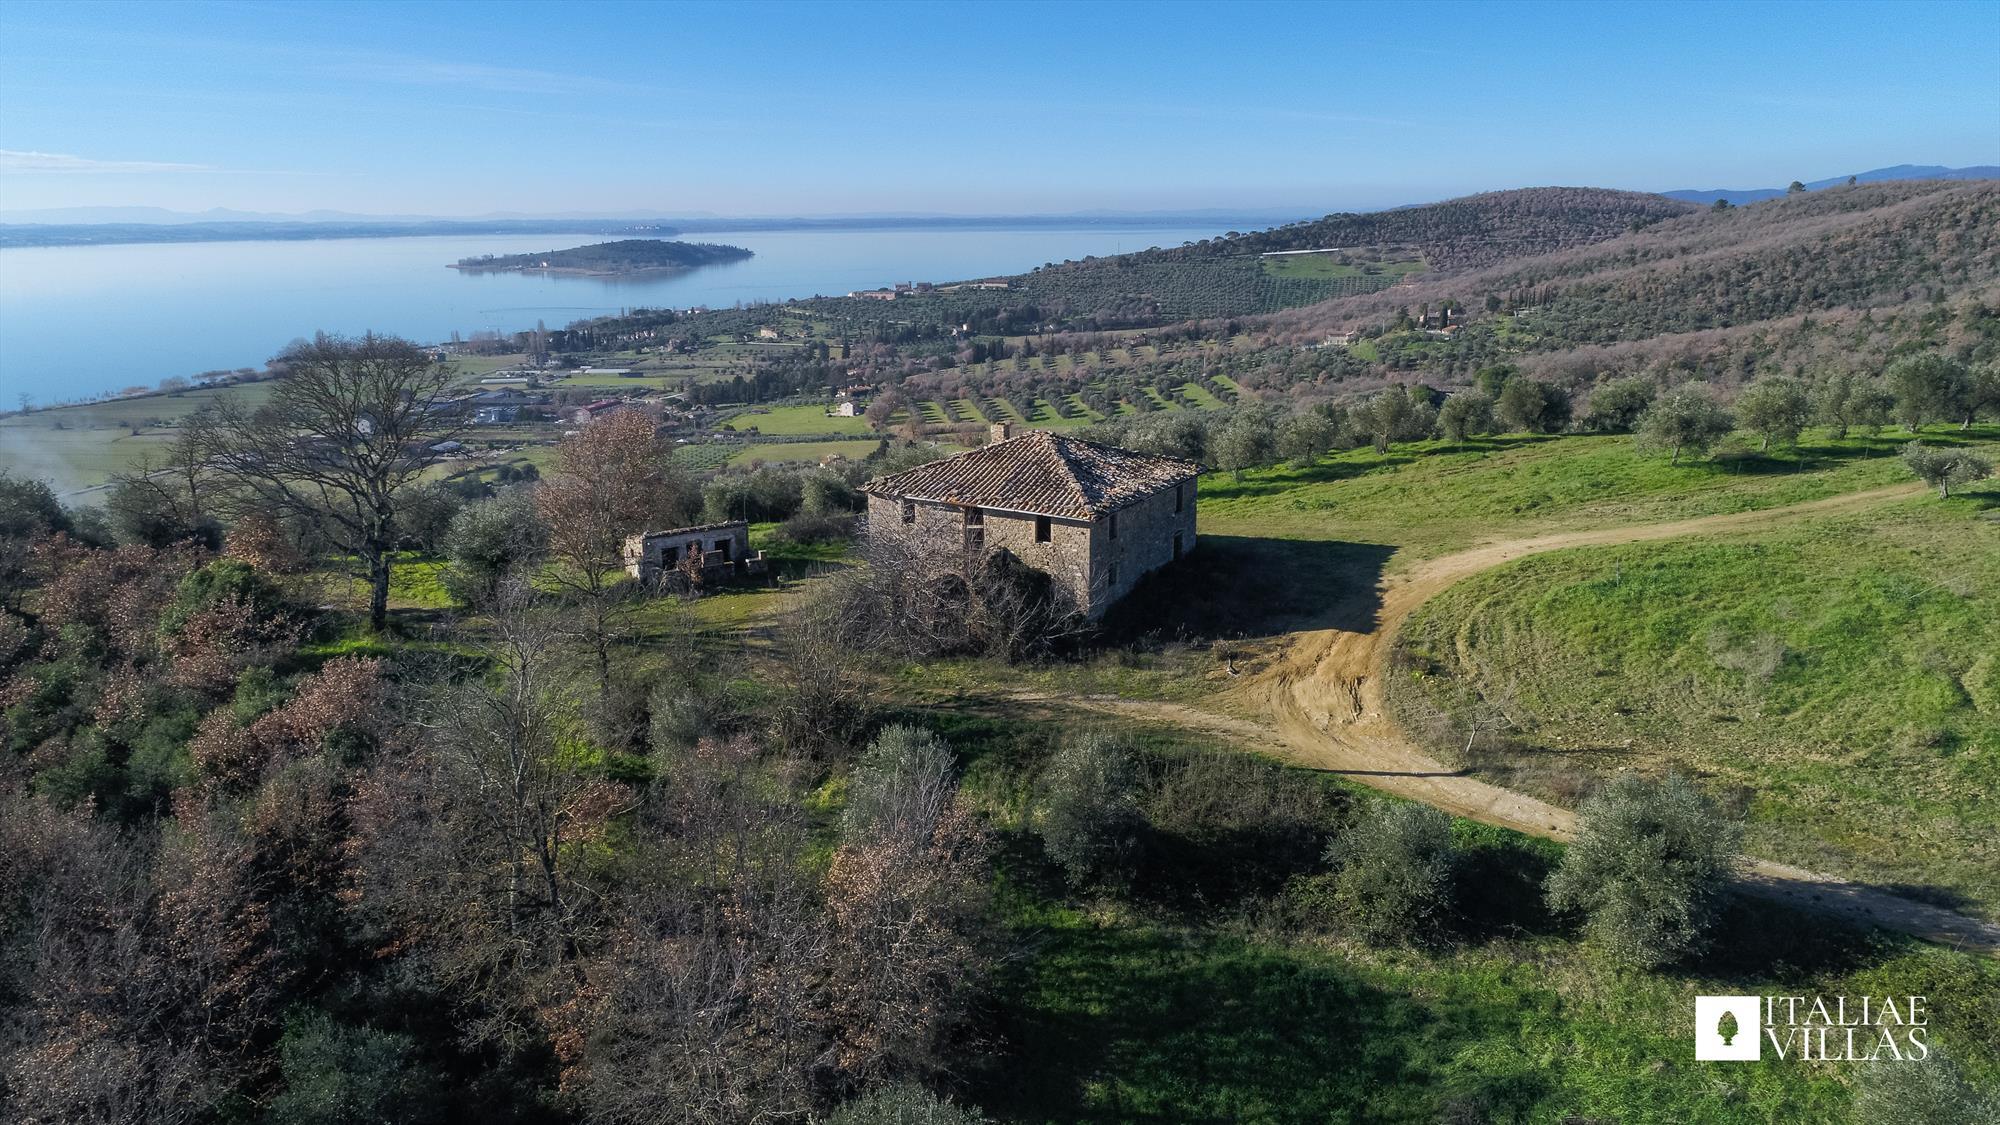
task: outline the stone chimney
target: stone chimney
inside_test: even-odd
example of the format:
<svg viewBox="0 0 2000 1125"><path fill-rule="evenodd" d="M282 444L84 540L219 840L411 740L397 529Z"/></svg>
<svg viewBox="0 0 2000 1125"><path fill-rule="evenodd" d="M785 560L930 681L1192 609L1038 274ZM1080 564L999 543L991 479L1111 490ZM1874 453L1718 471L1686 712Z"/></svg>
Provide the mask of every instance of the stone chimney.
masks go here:
<svg viewBox="0 0 2000 1125"><path fill-rule="evenodd" d="M1014 435L1012 422L1000 422L989 424L989 443L997 443L1011 439Z"/></svg>

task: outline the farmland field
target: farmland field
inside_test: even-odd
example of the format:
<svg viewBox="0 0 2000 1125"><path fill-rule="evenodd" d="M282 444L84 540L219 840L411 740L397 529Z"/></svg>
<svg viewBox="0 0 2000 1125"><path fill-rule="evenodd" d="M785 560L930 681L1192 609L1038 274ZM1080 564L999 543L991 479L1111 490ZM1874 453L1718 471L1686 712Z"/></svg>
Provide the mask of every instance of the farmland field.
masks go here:
<svg viewBox="0 0 2000 1125"><path fill-rule="evenodd" d="M1311 253L1272 256L1262 259L1266 273L1274 277L1313 279L1323 280L1352 278L1381 279L1390 285L1409 275L1422 272L1426 267L1421 258L1396 259L1377 263L1360 260L1342 261L1343 255L1336 253Z"/></svg>
<svg viewBox="0 0 2000 1125"><path fill-rule="evenodd" d="M1908 436L1850 437L1836 442L1809 431L1797 456L1760 457L1745 438L1718 449L1715 459L1670 465L1665 458L1640 455L1629 436L1503 437L1469 441L1461 447L1435 440L1395 446L1385 455L1366 448L1334 454L1309 468L1286 467L1248 472L1240 483L1219 477L1202 485L1201 517L1203 533L1388 545L1392 569L1488 538L1663 520L1792 504L1873 487L1908 483L1911 475L1895 455ZM1961 438L1991 456L2000 441L2000 425L1976 426ZM1937 444L1962 440L1956 431L1925 435Z"/></svg>
<svg viewBox="0 0 2000 1125"><path fill-rule="evenodd" d="M751 444L729 455L727 463L733 467L755 463L815 462L834 454L856 460L863 459L880 447L880 439L867 439Z"/></svg>
<svg viewBox="0 0 2000 1125"><path fill-rule="evenodd" d="M1883 882L1925 886L2000 911L2000 807L1986 797L2000 789L2000 663L1993 626L2000 621L2000 521L2000 486L1988 485L1941 503L1930 495L1862 512L1750 534L1552 553L1473 577L1432 600L1405 626L1392 692L1405 728L1429 736L1431 748L1503 785L1564 803L1578 785L1622 769L1681 770L1745 801L1752 853ZM1468 730L1481 723L1495 736L1463 756Z"/></svg>
<svg viewBox="0 0 2000 1125"><path fill-rule="evenodd" d="M732 418L721 428L738 431L755 430L760 433L776 436L835 434L866 434L872 430L865 417L834 417L827 414L828 407L820 404L807 404L756 408Z"/></svg>

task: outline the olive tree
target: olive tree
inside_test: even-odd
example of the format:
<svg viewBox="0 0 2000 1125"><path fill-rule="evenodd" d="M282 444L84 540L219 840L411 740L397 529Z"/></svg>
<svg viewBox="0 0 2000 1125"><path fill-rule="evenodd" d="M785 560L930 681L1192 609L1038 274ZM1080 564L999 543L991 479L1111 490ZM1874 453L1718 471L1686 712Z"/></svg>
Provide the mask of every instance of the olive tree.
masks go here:
<svg viewBox="0 0 2000 1125"><path fill-rule="evenodd" d="M1653 380L1639 375L1607 381L1590 391L1584 423L1590 429L1602 432L1619 432L1631 430L1651 405L1657 393L1657 388Z"/></svg>
<svg viewBox="0 0 2000 1125"><path fill-rule="evenodd" d="M1968 429L1980 415L2000 415L2000 363L1989 362L1981 366L1969 369L1960 390L1954 413L1959 418L1961 430Z"/></svg>
<svg viewBox="0 0 2000 1125"><path fill-rule="evenodd" d="M1439 408L1437 423L1441 437L1455 444L1461 443L1469 436L1491 433L1494 423L1494 404L1490 397L1478 390L1465 390L1449 396Z"/></svg>
<svg viewBox="0 0 2000 1125"><path fill-rule="evenodd" d="M1690 386L1685 386L1666 393L1648 409L1640 421L1636 438L1641 449L1671 450L1671 463L1675 465L1684 449L1703 453L1717 440L1732 431L1735 421L1706 391Z"/></svg>
<svg viewBox="0 0 2000 1125"><path fill-rule="evenodd" d="M1657 782L1629 774L1618 778L1579 809L1580 830L1546 887L1549 901L1555 909L1584 911L1589 937L1622 963L1645 968L1672 962L1703 950L1731 873L1741 827L1724 816L1692 782L1676 775Z"/></svg>
<svg viewBox="0 0 2000 1125"><path fill-rule="evenodd" d="M1115 881L1122 873L1144 819L1137 802L1141 779L1138 764L1127 747L1109 736L1092 732L1068 742L1052 755L1041 780L1031 822L1049 857L1062 867L1073 883L1082 884L1094 880Z"/></svg>
<svg viewBox="0 0 2000 1125"><path fill-rule="evenodd" d="M1450 909L1453 875L1456 859L1450 815L1424 805L1377 800L1368 801L1353 823L1328 847L1325 858L1337 868L1333 892L1349 923L1371 941L1409 940L1433 928Z"/></svg>
<svg viewBox="0 0 2000 1125"><path fill-rule="evenodd" d="M1968 374L1965 365L1941 353L1927 352L1898 359L1885 370L1884 377L1894 397L1896 421L1914 433L1930 423L1954 416L1965 393Z"/></svg>
<svg viewBox="0 0 2000 1125"><path fill-rule="evenodd" d="M1830 429L1835 439L1845 438L1851 429L1860 429L1872 434L1889 422L1894 406L1894 397L1875 380L1849 373L1840 373L1827 378L1814 393L1814 420Z"/></svg>
<svg viewBox="0 0 2000 1125"><path fill-rule="evenodd" d="M1992 465L1970 451L1929 447L1920 442L1912 442L1903 448L1902 458L1911 471L1928 485L1937 489L1940 499L1949 498L1951 487L1988 477L1993 471Z"/></svg>
<svg viewBox="0 0 2000 1125"><path fill-rule="evenodd" d="M468 604L481 605L494 596L507 578L522 574L545 556L548 546L548 530L525 488L512 488L492 499L468 505L453 516L443 538L443 552L449 563L444 581L455 596Z"/></svg>
<svg viewBox="0 0 2000 1125"><path fill-rule="evenodd" d="M1571 415L1570 397L1562 388L1539 380L1517 377L1506 381L1496 401L1496 416L1511 432L1546 433L1559 432L1567 426Z"/></svg>
<svg viewBox="0 0 2000 1125"><path fill-rule="evenodd" d="M1392 442L1419 440L1427 435L1434 421L1427 404L1427 392L1422 388L1413 387L1408 390L1389 387L1372 396L1360 405L1351 416L1354 424L1368 434L1377 452L1386 452ZM1425 405L1419 405L1419 396L1424 397Z"/></svg>
<svg viewBox="0 0 2000 1125"><path fill-rule="evenodd" d="M390 575L403 509L427 469L443 455L435 448L458 432L466 420L451 371L428 351L397 337L367 335L355 341L323 334L286 352L272 362L279 373L266 400L252 407L242 396L226 395L188 421L191 447L213 472L217 507L237 513L257 512L282 522L298 521L338 551L359 559L369 584L369 625L375 631L385 628Z"/></svg>
<svg viewBox="0 0 2000 1125"><path fill-rule="evenodd" d="M1333 421L1319 411L1303 411L1287 417L1277 430L1277 449L1281 456L1303 467L1313 464L1331 448L1337 436L1337 428Z"/></svg>
<svg viewBox="0 0 2000 1125"><path fill-rule="evenodd" d="M1987 1125L2000 1119L2000 1095L1984 1093L1969 1083L1954 1059L1935 1051L1922 1062L1879 1059L1858 1072L1851 1117L1856 1125L1903 1125L1910 1122L1962 1123L1966 1125Z"/></svg>
<svg viewBox="0 0 2000 1125"><path fill-rule="evenodd" d="M1806 388L1799 380L1783 376L1772 376L1757 380L1737 397L1736 412L1744 426L1761 437L1763 450L1768 450L1774 440L1783 443L1794 443L1812 416L1812 408Z"/></svg>
<svg viewBox="0 0 2000 1125"><path fill-rule="evenodd" d="M1276 455L1276 436L1270 420L1261 411L1243 410L1237 412L1226 422L1208 435L1208 450L1218 468L1228 470L1240 481L1243 469L1269 464Z"/></svg>

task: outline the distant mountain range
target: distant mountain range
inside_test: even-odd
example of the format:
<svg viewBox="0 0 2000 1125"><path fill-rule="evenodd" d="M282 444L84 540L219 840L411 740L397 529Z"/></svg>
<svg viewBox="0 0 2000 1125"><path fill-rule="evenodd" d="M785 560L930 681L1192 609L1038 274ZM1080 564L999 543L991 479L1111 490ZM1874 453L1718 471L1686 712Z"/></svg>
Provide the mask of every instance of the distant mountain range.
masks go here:
<svg viewBox="0 0 2000 1125"><path fill-rule="evenodd" d="M2000 178L2000 166L1978 166L1955 168L1903 164L1854 174L1852 178L1858 183L1900 180L1967 180ZM1738 205L1784 196L1787 191L1786 187L1747 189L1682 189L1659 193L1671 198L1701 204L1712 204L1720 198ZM1804 183L1806 190L1817 190L1844 185L1850 176L1839 176Z"/></svg>

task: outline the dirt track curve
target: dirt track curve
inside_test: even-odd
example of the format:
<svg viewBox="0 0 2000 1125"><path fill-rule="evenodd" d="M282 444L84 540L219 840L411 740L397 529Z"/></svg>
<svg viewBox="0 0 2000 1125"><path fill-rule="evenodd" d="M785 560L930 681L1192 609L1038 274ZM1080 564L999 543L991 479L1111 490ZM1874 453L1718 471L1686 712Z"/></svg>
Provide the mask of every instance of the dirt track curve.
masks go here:
<svg viewBox="0 0 2000 1125"><path fill-rule="evenodd" d="M1380 598L1372 631L1320 630L1293 634L1272 664L1231 691L1268 725L1187 706L1096 698L1087 705L1108 710L1147 713L1153 718L1273 744L1298 763L1343 774L1368 785L1472 819L1546 837L1569 839L1576 823L1572 811L1478 780L1438 762L1408 738L1387 713L1382 683L1402 623L1426 601L1461 579L1529 555L1572 547L1614 545L1763 526L1857 509L1918 494L1923 486L1912 484L1860 492L1779 508L1495 542L1427 561L1375 591L1357 591L1353 597ZM1744 891L1990 955L2000 955L2000 926L1839 878L1763 860L1745 859L1739 878Z"/></svg>

